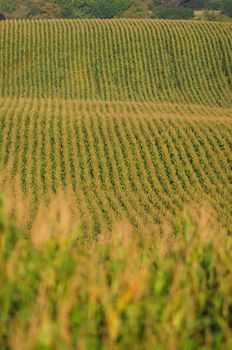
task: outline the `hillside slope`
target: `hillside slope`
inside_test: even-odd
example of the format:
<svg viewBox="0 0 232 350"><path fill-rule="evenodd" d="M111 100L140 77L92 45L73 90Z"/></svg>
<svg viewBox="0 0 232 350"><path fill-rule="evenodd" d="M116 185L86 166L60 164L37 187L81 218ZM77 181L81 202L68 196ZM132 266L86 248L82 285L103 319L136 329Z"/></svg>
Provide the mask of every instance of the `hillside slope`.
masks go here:
<svg viewBox="0 0 232 350"><path fill-rule="evenodd" d="M17 201L22 198L27 212L24 217L27 225L31 226L38 212L46 214L47 205L55 197L65 192L65 200L74 211L73 216L81 217L82 226L85 231L98 233L113 226L115 222L125 217L138 228L159 223L168 213L178 212L189 201L207 201L216 209L222 223L230 227L232 189L230 163L231 159L232 65L232 24L141 20L125 20L103 21L98 20L72 21L49 21L11 21L0 24L0 186L6 191L12 191L15 211L21 213Z"/></svg>
<svg viewBox="0 0 232 350"><path fill-rule="evenodd" d="M0 75L2 82L0 92L1 96L74 98L81 100L125 100L170 102L225 106L231 106L232 62L231 48L232 44L232 24L164 21L140 20L114 20L108 21L97 20L75 21L54 20L52 21L11 21L0 24L0 50L1 54L0 65Z"/></svg>

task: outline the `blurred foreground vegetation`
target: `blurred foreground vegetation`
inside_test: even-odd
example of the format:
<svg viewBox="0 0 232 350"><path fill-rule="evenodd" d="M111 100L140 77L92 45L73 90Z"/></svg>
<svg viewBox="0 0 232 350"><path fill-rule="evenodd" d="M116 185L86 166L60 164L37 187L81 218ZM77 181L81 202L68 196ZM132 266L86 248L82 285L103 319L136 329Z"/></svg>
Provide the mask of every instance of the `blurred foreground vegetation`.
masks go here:
<svg viewBox="0 0 232 350"><path fill-rule="evenodd" d="M85 238L78 229L70 231L66 222L65 212L56 212L52 222L40 223L30 237L25 237L7 215L1 203L0 217L0 349L176 349L232 349L232 238L216 225L209 211L197 209L186 210L183 214L151 232L145 229L143 235L136 234L127 223L116 226L113 232L104 234L96 238Z"/></svg>

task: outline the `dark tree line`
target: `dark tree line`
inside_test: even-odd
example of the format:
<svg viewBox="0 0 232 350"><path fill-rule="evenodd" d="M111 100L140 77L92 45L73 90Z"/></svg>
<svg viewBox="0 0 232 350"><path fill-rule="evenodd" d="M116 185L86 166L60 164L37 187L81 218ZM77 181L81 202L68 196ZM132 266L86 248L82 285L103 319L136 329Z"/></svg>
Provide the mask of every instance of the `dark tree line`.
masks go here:
<svg viewBox="0 0 232 350"><path fill-rule="evenodd" d="M219 10L226 15L232 17L232 0L0 0L0 12L10 18L117 18L121 17L128 18L146 18L153 17L153 14L159 9L160 13L166 9L166 12L172 15L179 12L186 16L191 13L196 9L210 9ZM185 9L193 9L189 12Z"/></svg>

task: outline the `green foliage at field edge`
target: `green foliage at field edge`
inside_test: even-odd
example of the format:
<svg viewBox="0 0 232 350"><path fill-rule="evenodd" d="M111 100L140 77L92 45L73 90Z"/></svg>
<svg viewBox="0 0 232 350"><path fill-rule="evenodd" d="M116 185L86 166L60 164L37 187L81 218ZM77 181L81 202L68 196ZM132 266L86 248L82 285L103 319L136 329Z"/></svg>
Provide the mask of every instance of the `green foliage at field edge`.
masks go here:
<svg viewBox="0 0 232 350"><path fill-rule="evenodd" d="M0 0L0 12L2 12L10 18L16 18L20 19L31 18L80 18L117 18L121 17L126 18L148 18L152 17L152 11L158 12L157 7L162 6L166 12L166 15L169 8L173 8L173 12L180 15L174 18L184 18L179 16L184 13L184 9L214 9L222 11L223 14L227 16L224 20L228 20L231 16L232 0ZM222 20L219 15L215 20Z"/></svg>

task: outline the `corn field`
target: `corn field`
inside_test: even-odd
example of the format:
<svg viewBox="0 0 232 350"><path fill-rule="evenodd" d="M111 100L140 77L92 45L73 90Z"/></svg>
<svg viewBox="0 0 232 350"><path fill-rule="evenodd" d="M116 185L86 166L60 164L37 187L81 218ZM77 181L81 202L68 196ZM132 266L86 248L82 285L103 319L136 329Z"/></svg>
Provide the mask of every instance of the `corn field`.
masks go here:
<svg viewBox="0 0 232 350"><path fill-rule="evenodd" d="M180 211L186 203L207 201L214 207L222 223L231 231L230 217L232 213L231 164L232 60L232 25L228 23L207 23L142 20L59 20L15 21L0 23L0 181L1 189L12 194L15 216L21 209L17 205L19 197L23 199L26 210L23 224L30 230L38 212L45 214L50 202L62 192L75 215L79 217L83 231L98 233L112 229L114 223L125 218L138 230L145 226L159 224L168 213L172 214Z"/></svg>
<svg viewBox="0 0 232 350"><path fill-rule="evenodd" d="M117 20L111 21L104 20L69 21L61 20L43 21L11 21L0 24L0 53L1 97L8 97L58 98L67 99L117 101L131 100L136 101L156 101L172 103L211 105L226 107L231 107L231 81L232 59L231 46L232 28L231 24L158 21L144 20Z"/></svg>

